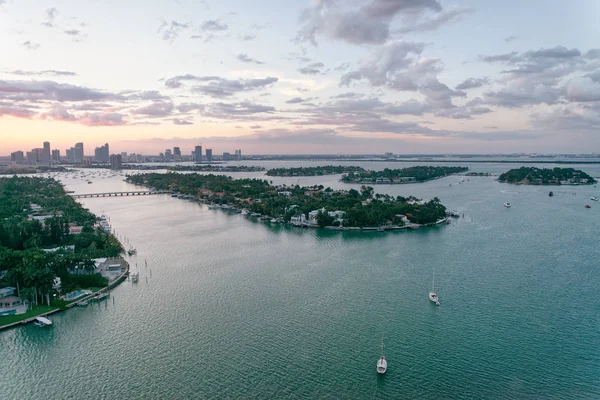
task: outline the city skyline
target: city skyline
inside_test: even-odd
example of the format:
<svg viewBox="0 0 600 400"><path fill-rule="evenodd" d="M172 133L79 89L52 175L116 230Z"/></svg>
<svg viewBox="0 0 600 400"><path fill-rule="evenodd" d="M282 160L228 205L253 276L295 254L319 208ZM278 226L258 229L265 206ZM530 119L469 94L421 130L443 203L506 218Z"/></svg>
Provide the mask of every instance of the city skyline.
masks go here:
<svg viewBox="0 0 600 400"><path fill-rule="evenodd" d="M594 18L600 10L598 2L586 0L566 5L561 1L502 2L502 6L473 0L441 1L350 0L344 6L328 0L242 2L237 0L189 2L137 1L106 4L62 0L41 4L32 0L0 0L0 52L11 55L0 63L0 156L19 150L37 148L44 139L52 137L53 148L63 151L76 142L85 142L88 150L110 143L114 153L129 152L156 154L173 147L191 148L200 143L210 143L215 155L243 148L246 154L381 154L388 151L396 153L582 153L600 149L600 47L596 42L600 29Z"/></svg>

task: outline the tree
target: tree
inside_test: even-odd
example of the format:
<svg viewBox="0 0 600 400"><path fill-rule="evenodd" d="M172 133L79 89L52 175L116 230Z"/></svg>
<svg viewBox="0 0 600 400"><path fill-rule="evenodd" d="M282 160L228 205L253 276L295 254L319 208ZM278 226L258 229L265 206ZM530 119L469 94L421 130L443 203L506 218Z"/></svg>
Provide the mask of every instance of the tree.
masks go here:
<svg viewBox="0 0 600 400"><path fill-rule="evenodd" d="M335 220L335 218L331 216L325 211L319 210L319 211L316 217L317 222L319 226L320 227L331 226Z"/></svg>

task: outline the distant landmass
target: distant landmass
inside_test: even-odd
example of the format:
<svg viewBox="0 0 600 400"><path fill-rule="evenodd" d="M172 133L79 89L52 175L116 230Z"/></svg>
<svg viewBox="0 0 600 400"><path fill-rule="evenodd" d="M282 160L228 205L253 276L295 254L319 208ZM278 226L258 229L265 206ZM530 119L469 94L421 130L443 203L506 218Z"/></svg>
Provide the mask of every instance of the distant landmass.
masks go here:
<svg viewBox="0 0 600 400"><path fill-rule="evenodd" d="M516 169L512 169L500 175L497 181L515 184L540 185L570 185L591 184L598 183L595 179L581 170L570 168L561 168L557 167L552 169L529 167L523 167Z"/></svg>
<svg viewBox="0 0 600 400"><path fill-rule="evenodd" d="M351 172L342 176L342 181L346 183L392 184L413 183L424 182L454 174L468 171L468 168L459 166L455 167L445 166L415 166L411 167L398 169L385 169L381 171L377 171L371 170L367 171Z"/></svg>

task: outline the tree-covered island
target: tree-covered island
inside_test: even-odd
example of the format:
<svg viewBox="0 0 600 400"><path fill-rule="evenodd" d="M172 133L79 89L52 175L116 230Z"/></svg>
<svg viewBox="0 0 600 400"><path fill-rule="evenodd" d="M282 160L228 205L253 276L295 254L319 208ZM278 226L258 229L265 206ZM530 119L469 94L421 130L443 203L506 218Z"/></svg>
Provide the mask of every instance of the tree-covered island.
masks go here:
<svg viewBox="0 0 600 400"><path fill-rule="evenodd" d="M354 172L365 172L364 168L356 166L337 166L329 165L327 166L306 167L288 168L279 168L271 169L266 172L266 175L271 176L317 176L339 174Z"/></svg>
<svg viewBox="0 0 600 400"><path fill-rule="evenodd" d="M512 169L500 175L497 181L507 183L533 185L568 185L593 184L597 182L593 177L580 170L569 168L560 168L558 167L551 169L531 167L523 167L516 169Z"/></svg>
<svg viewBox="0 0 600 400"><path fill-rule="evenodd" d="M60 183L54 180L35 177L0 178L0 291L5 295L12 291L4 300L11 298L10 302L0 300L0 327L51 310L65 307L67 303L61 296L76 289L90 289L94 291L107 286L109 280L100 273L98 260L105 259L117 263L123 261L118 256L123 250L117 239L100 224L95 216L66 194ZM8 304L15 307L4 307Z"/></svg>
<svg viewBox="0 0 600 400"><path fill-rule="evenodd" d="M254 179L234 179L229 176L168 173L164 174L150 173L128 176L127 182L160 190L168 190L185 198L193 199L235 211L300 226L339 227L361 229L395 229L446 222L446 209L436 197L428 201L424 201L411 197L395 197L375 193L372 187L363 186L360 190L334 190L320 186L307 187L293 186L272 186L266 180Z"/></svg>
<svg viewBox="0 0 600 400"><path fill-rule="evenodd" d="M415 166L399 169L385 169L381 171L373 171L373 170L358 172L351 172L342 176L342 181L346 183L381 184L391 184L414 183L425 182L431 180L436 179L455 174L468 171L468 167L430 166Z"/></svg>

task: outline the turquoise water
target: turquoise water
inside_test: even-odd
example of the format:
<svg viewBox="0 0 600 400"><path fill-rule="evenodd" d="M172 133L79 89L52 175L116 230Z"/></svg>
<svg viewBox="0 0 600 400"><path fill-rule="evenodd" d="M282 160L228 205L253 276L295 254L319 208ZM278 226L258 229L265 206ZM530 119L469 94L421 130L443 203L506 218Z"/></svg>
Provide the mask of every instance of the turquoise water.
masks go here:
<svg viewBox="0 0 600 400"><path fill-rule="evenodd" d="M600 307L596 293L600 285L598 231L600 224L600 205L588 199L600 193L599 187L555 187L552 199L546 187L500 185L491 178L472 178L459 184L461 178L451 177L423 184L377 187L380 192L435 197L465 216L444 227L411 232L365 233L299 229L253 222L236 215L167 196L156 196L83 200L83 204L97 214L109 215L113 228L139 251L130 262L140 270L140 283L126 282L111 293L114 300L53 315L53 330L41 330L28 326L0 333L0 345L4 369L0 381L0 398L156 398L185 399L278 398L331 399L438 398L579 399L600 398ZM93 185L67 180L69 187L80 192L125 189L129 185L114 178L94 181ZM375 372L382 332L385 336L388 371L383 377ZM436 307L427 300L433 267L441 306ZM324 184L340 185L334 177L323 177ZM509 210L501 206L506 200L514 205Z"/></svg>

